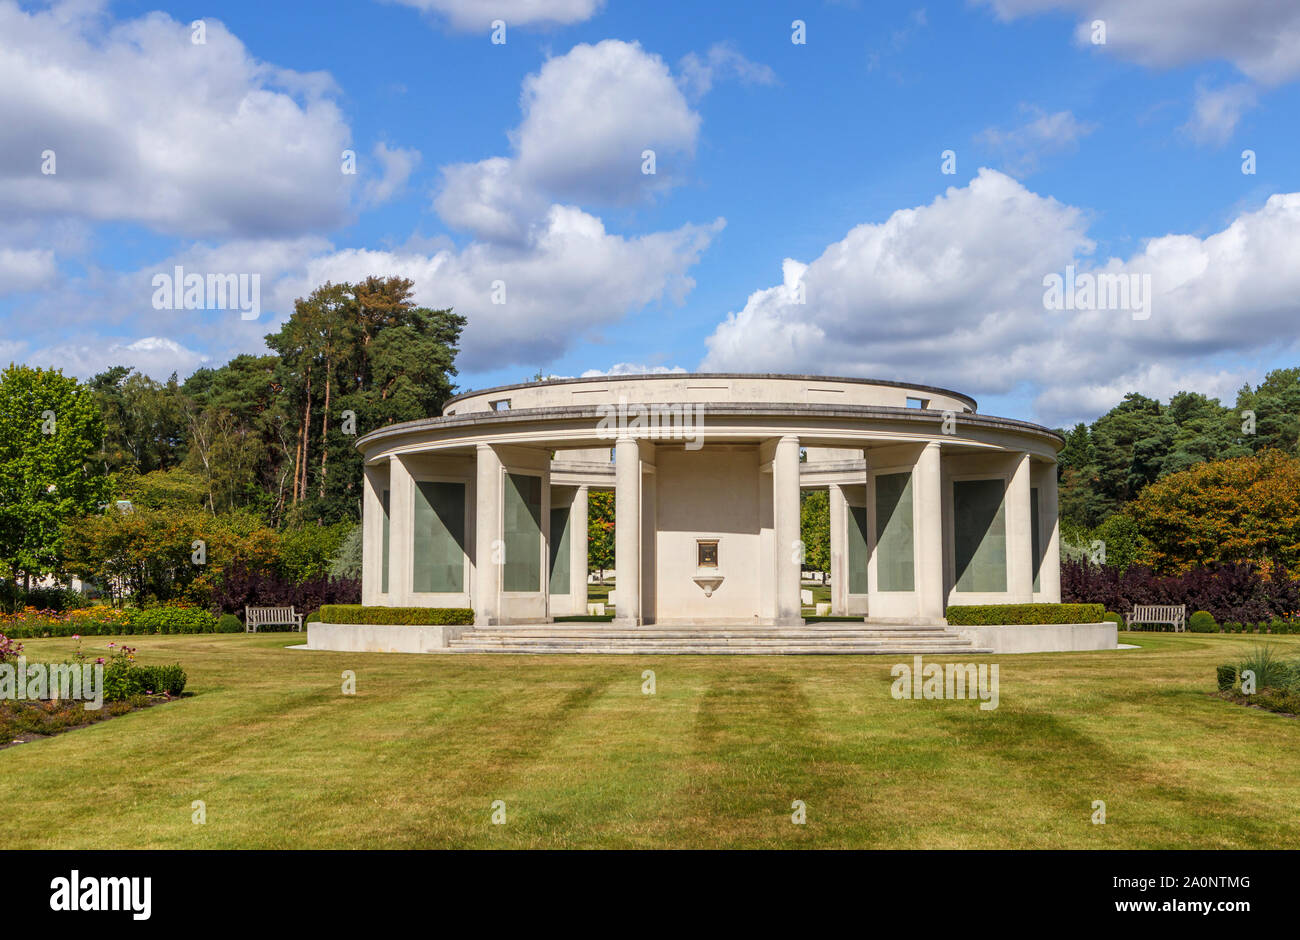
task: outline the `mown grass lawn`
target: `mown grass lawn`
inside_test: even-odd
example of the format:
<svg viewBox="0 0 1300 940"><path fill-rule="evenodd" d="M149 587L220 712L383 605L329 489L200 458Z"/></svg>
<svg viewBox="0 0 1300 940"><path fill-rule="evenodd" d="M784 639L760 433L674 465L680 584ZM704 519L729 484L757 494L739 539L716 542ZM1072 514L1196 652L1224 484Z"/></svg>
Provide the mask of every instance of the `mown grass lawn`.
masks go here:
<svg viewBox="0 0 1300 940"><path fill-rule="evenodd" d="M284 649L300 635L137 637L142 663L183 662L192 697L0 752L0 803L7 809L6 844L10 848L225 847L730 847L1235 848L1300 846L1300 721L1216 699L1214 665L1240 658L1257 636L1122 634L1142 650L1000 657L1000 708L982 712L975 701L895 701L889 694L893 657L459 656L323 653ZM29 659L71 654L71 640L26 640ZM1270 639L1287 656L1300 655L1300 637ZM342 671L356 672L357 695L341 695ZM1106 801L1107 824L1090 823L1094 799ZM805 826L790 822L794 799L808 807ZM656 672L657 695L642 694L645 669ZM506 824L490 822L495 800L506 801ZM191 822L195 800L206 803L206 825Z"/></svg>

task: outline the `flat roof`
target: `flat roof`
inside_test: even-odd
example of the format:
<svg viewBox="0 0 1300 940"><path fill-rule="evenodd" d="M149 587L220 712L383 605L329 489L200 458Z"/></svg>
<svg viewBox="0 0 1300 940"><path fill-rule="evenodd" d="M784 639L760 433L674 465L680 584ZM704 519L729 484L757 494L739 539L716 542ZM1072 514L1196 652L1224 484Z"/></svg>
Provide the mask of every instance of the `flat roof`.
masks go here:
<svg viewBox="0 0 1300 940"><path fill-rule="evenodd" d="M570 384L627 381L700 379L768 379L830 382L891 387L927 392L950 396L968 402L973 411L978 411L976 400L965 394L941 387L890 380L804 374L754 373L710 373L672 372L580 377L516 383L463 392L447 400L444 404L444 409L463 399L524 388Z"/></svg>
<svg viewBox="0 0 1300 940"><path fill-rule="evenodd" d="M381 426L359 437L353 446L364 451L367 445L384 438L423 431L448 429L478 424L506 424L539 420L556 421L599 418L606 415L605 406L585 404L496 411L472 412L450 416L425 418ZM709 405L710 415L743 416L747 415L840 418L882 418L909 423L932 422L942 417L942 412L882 405L843 405L816 403L745 403L729 402ZM1064 444L1064 438L1054 430L1027 421L973 413L960 416L959 421L990 429L999 429L1031 434Z"/></svg>

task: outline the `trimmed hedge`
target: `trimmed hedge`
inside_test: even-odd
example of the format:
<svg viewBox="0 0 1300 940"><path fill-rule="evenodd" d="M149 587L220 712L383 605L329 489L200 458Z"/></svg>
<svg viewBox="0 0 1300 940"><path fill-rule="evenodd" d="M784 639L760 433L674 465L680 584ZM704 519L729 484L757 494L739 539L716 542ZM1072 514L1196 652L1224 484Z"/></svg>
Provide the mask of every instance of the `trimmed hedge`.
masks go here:
<svg viewBox="0 0 1300 940"><path fill-rule="evenodd" d="M321 622L336 624L412 625L472 625L474 621L473 609L460 608L392 607L340 604L323 605L320 610Z"/></svg>
<svg viewBox="0 0 1300 940"><path fill-rule="evenodd" d="M1234 688L1237 678L1237 665L1218 665L1216 669L1217 686L1220 691L1228 691Z"/></svg>
<svg viewBox="0 0 1300 940"><path fill-rule="evenodd" d="M948 607L946 615L949 624L955 626L1069 624L1102 622L1105 614L1104 606L1100 604L1061 603L1032 603L1028 604L1008 604L953 606Z"/></svg>
<svg viewBox="0 0 1300 940"><path fill-rule="evenodd" d="M1195 633L1215 633L1219 632L1219 626L1211 613L1202 610L1192 614L1187 623L1187 631Z"/></svg>
<svg viewBox="0 0 1300 940"><path fill-rule="evenodd" d="M168 666L143 666L123 658L114 660L105 666L104 679L104 697L106 701L122 701L136 695L165 693L174 697L182 693L187 682L187 675L179 663Z"/></svg>
<svg viewBox="0 0 1300 940"><path fill-rule="evenodd" d="M1103 620L1115 623L1121 630L1124 626L1124 620L1123 616L1112 611L1107 611L1104 616Z"/></svg>

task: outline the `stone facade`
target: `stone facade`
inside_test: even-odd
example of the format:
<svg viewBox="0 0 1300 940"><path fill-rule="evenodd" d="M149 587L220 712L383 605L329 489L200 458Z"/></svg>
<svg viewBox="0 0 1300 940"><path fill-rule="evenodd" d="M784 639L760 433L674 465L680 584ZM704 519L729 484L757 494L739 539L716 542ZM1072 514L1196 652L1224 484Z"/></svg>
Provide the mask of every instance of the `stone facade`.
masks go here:
<svg viewBox="0 0 1300 940"><path fill-rule="evenodd" d="M617 626L741 624L785 626L800 624L800 489L825 488L830 493L832 612L892 623L938 624L947 604L1060 601L1056 457L1064 442L1050 430L1021 421L979 415L971 398L943 389L878 381L800 376L671 374L554 381L471 392L449 401L442 417L384 427L357 441L365 459L363 604L394 606L471 607L479 626L546 622L558 616L586 613L588 496L593 489L615 491Z"/></svg>

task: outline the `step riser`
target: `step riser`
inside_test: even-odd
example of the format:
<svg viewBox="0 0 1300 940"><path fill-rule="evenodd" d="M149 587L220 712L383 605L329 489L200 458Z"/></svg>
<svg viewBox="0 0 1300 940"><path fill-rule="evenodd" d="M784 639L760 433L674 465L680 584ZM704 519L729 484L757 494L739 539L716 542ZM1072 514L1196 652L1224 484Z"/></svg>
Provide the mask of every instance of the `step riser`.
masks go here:
<svg viewBox="0 0 1300 940"><path fill-rule="evenodd" d="M855 655L889 656L934 655L966 656L988 654L990 649L964 648L945 650L901 648L893 649L820 647L816 648L688 648L684 647L647 649L635 648L541 648L533 647L511 648L486 648L482 649L455 647L447 651L456 653L494 655L500 654L607 655Z"/></svg>
<svg viewBox="0 0 1300 940"><path fill-rule="evenodd" d="M561 624L512 627L489 627L473 629L452 640L447 652L475 653L639 655L871 655L904 656L925 654L936 655L969 655L989 652L972 646L971 641L943 626L900 624L856 624L828 627L785 627L737 626L687 628L650 626L638 628L595 627L571 627Z"/></svg>

